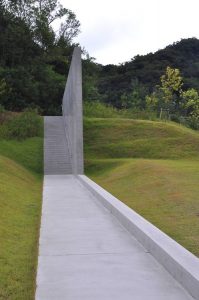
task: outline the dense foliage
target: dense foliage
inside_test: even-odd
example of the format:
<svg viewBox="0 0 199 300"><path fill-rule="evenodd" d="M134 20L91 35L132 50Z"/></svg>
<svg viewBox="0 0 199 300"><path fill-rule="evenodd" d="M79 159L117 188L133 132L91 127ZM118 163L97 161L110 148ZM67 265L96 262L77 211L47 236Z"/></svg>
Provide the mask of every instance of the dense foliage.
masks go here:
<svg viewBox="0 0 199 300"><path fill-rule="evenodd" d="M149 111L159 113L160 119L170 119L176 121L194 129L199 129L199 95L197 90L193 88L185 89L184 86L183 78L180 73L179 69L174 69L170 67L167 67L165 74L161 76L160 80L161 84L156 86L155 90L151 94L146 96L146 109Z"/></svg>
<svg viewBox="0 0 199 300"><path fill-rule="evenodd" d="M0 105L9 111L22 111L27 108L36 109L42 114L55 115L61 113L61 102L73 49L76 45L73 40L79 33L80 24L73 12L63 7L58 0L0 0ZM150 53L146 55L137 55L129 61L119 65L108 65L104 66L96 63L94 59L88 55L83 61L83 99L88 102L102 102L121 110L129 109L134 112L148 110L148 104L151 103L150 110L155 111L159 114L161 109L169 109L172 115L177 115L177 119L181 116L187 117L187 113L192 113L192 121L197 115L191 112L198 110L197 94L199 90L199 40L195 38L182 40L154 53ZM181 90L167 93L168 91L162 80L168 66L173 70L179 70L180 75L183 79L183 86ZM52 23L60 19L60 27L56 32ZM166 98L172 100L169 107L163 103ZM188 102L184 107L175 101ZM156 87L161 85L161 89ZM175 107L171 106L175 103Z"/></svg>
<svg viewBox="0 0 199 300"><path fill-rule="evenodd" d="M195 38L191 38L182 40L152 54L134 57L131 61L118 66L112 65L103 66L94 63L91 59L84 62L85 65L84 76L86 92L84 95L86 100L92 102L97 100L121 110L127 109L131 116L140 115L140 112L145 112L152 119L157 118L174 120L195 129L199 128L199 40Z"/></svg>
<svg viewBox="0 0 199 300"><path fill-rule="evenodd" d="M164 74L167 67L169 66L175 69L179 69L184 80L184 88L186 89L193 88L199 91L199 40L195 38L188 39L184 39L154 53L150 53L146 55L137 55L129 61L119 65L111 65L101 66L92 62L93 76L89 75L89 77L95 78L90 84L90 92L86 96L87 99L93 101L98 94L98 100L111 104L118 108L125 108L146 109L146 104L145 97L154 91L157 84L160 84L160 77ZM94 94L90 93L93 91Z"/></svg>
<svg viewBox="0 0 199 300"><path fill-rule="evenodd" d="M42 137L43 135L43 121L42 117L39 116L37 112L33 110L29 110L19 113L13 113L5 111L0 111L0 139L8 140L12 139L13 140L24 140L28 138L35 137Z"/></svg>
<svg viewBox="0 0 199 300"><path fill-rule="evenodd" d="M0 104L9 110L20 111L26 108L38 108L42 113L49 114L55 114L60 112L61 108L61 102L72 51L74 47L72 40L78 34L80 25L74 13L67 9L63 8L57 0L23 0L19 1L1 0L0 3ZM58 19L62 20L61 21L59 30L57 34L52 26L53 22Z"/></svg>

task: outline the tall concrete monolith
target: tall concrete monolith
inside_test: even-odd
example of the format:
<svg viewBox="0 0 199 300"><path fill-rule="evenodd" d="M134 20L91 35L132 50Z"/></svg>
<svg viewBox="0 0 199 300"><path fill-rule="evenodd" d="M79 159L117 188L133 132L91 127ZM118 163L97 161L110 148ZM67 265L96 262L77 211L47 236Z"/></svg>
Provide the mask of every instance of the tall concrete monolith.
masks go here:
<svg viewBox="0 0 199 300"><path fill-rule="evenodd" d="M83 116L82 103L82 75L81 54L81 50L78 46L74 50L71 63L67 81L63 98L62 108L63 112L64 125L66 134L67 142L68 140L69 153L71 158L72 170L73 174L84 174L83 145Z"/></svg>

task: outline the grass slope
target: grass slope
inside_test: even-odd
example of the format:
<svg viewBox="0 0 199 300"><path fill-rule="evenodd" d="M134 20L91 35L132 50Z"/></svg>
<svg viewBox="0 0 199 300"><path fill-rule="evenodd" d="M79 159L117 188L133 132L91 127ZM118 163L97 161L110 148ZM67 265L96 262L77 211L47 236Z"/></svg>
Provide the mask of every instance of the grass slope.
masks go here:
<svg viewBox="0 0 199 300"><path fill-rule="evenodd" d="M115 119L86 119L84 129L85 141L86 171L87 175L112 193L125 203L176 240L185 247L195 254L199 256L199 202L198 198L199 190L199 134L196 132L172 123L168 123L147 121Z"/></svg>
<svg viewBox="0 0 199 300"><path fill-rule="evenodd" d="M37 250L41 208L43 165L43 137L36 137L34 138L29 138L23 141L8 140L10 141L0 140L0 299L11 300L29 300L34 299L35 282L35 278L38 254Z"/></svg>
<svg viewBox="0 0 199 300"><path fill-rule="evenodd" d="M84 140L86 157L93 158L138 158L171 159L176 159L187 158L191 159L199 158L199 134L191 129L172 123L158 122L142 120L118 119L99 119L85 119L84 126Z"/></svg>
<svg viewBox="0 0 199 300"><path fill-rule="evenodd" d="M13 160L23 166L27 169L32 172L37 176L42 176L43 174L43 137L33 137L22 141L12 140L0 140L0 155L5 156Z"/></svg>

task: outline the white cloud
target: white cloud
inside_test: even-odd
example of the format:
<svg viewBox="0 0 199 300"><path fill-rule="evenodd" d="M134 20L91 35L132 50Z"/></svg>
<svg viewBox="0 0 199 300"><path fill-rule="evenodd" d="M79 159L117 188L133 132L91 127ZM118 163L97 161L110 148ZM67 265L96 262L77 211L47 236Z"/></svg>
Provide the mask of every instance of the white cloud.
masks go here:
<svg viewBox="0 0 199 300"><path fill-rule="evenodd" d="M62 4L76 13L77 17L81 23L81 33L76 40L87 49L90 55L96 57L97 61L104 64L113 63L119 63L129 60L134 56L138 54L145 54L149 52L153 52L161 48L182 38L193 37L199 37L199 21L198 16L199 4L199 0L125 0L121 1L115 0L103 0L99 1L87 0L61 0Z"/></svg>

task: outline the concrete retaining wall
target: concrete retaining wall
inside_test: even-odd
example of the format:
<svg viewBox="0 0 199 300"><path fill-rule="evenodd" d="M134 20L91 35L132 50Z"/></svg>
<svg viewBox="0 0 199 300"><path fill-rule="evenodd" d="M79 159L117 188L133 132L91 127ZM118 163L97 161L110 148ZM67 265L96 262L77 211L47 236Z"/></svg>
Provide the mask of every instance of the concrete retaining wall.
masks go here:
<svg viewBox="0 0 199 300"><path fill-rule="evenodd" d="M158 262L162 264L175 279L196 299L199 300L199 259L176 242L146 220L123 203L109 193L87 177L83 175L78 176L78 178L83 185L109 210L130 233L155 257Z"/></svg>
<svg viewBox="0 0 199 300"><path fill-rule="evenodd" d="M77 47L74 50L69 72L64 94L63 99L62 107L63 113L64 125L66 134L66 138L69 146L69 153L72 166L72 174L84 174L83 153L83 139L82 104L82 77L81 54L81 49Z"/></svg>

